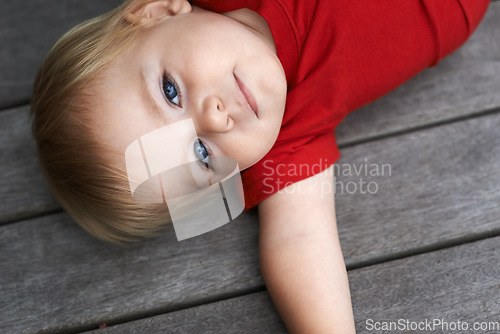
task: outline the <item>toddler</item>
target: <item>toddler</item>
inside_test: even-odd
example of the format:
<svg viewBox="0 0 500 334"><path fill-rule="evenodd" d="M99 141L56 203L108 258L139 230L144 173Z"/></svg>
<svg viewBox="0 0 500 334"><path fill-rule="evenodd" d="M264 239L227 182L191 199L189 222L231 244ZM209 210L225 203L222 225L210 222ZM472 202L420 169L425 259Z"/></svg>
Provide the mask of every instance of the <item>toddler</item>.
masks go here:
<svg viewBox="0 0 500 334"><path fill-rule="evenodd" d="M120 242L154 235L171 219L166 205L134 201L129 188L124 153L133 141L156 129L191 118L196 130L196 136L180 135L175 141L160 144L176 148L168 158L183 161L198 160L201 169L209 170L214 156L227 156L235 159L242 173L246 209L259 205L260 230L259 245L262 273L270 294L289 331L293 333L353 333L354 327L347 276L338 238L335 216L332 165L339 157L333 130L348 113L385 94L422 70L435 64L462 44L479 23L488 5L488 0L325 0L309 1L287 0L129 0L116 9L73 28L56 43L41 66L35 81L32 111L34 115L33 132L37 141L40 165L55 195L71 216L90 233L101 239Z"/></svg>

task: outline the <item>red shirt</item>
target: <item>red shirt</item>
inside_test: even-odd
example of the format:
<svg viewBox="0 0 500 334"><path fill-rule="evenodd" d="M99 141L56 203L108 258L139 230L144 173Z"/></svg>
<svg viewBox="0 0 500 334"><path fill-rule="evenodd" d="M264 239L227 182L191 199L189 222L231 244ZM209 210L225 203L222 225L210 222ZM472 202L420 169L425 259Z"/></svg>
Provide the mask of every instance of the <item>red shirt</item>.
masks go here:
<svg viewBox="0 0 500 334"><path fill-rule="evenodd" d="M490 0L271 0L199 0L193 2L201 7L220 13L245 8L253 10L266 19L275 40L278 56L284 68L288 85L288 91L284 116L277 141L267 155L257 163L242 173L245 195L246 209L253 207L269 196L290 184L317 174L332 165L340 156L335 140L334 129L348 113L372 101L394 89L422 70L433 65L460 46L478 25L486 10Z"/></svg>

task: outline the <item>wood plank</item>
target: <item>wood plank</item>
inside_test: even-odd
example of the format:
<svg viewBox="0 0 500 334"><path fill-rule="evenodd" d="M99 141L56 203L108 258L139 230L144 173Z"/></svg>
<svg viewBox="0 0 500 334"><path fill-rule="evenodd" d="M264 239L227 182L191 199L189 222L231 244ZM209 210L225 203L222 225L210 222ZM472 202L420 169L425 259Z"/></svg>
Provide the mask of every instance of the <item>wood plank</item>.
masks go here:
<svg viewBox="0 0 500 334"><path fill-rule="evenodd" d="M456 332L440 326L454 326L460 321L463 326L469 326L469 330L455 331L462 333L471 333L474 322L496 322L497 330L491 329L491 333L500 331L500 316L498 280L500 268L497 264L500 253L500 236L455 247L356 270L348 271L357 333L394 333L399 331L377 331L373 329L375 322L403 320L406 329L400 333L419 333L432 331L417 330L409 326L417 326L426 320L434 325L432 333ZM260 292L239 297L108 327L90 332L94 334L181 333L288 333L277 313L267 292ZM435 320L442 322L433 324Z"/></svg>
<svg viewBox="0 0 500 334"><path fill-rule="evenodd" d="M258 234L256 210L238 216L236 221L201 237L177 243L171 231L164 237L122 249L102 244L83 233L64 213L6 225L0 228L0 312L6 320L0 324L0 331L31 333L40 330L55 332L65 329L82 330L93 328L103 322L120 322L167 312L264 289L258 262ZM370 162L392 163L392 177L377 177L379 192L371 196L361 193L337 195L337 208L341 241L347 263L351 268L500 232L499 210L500 152L498 133L500 113L460 122L345 149L343 161L353 163L366 159ZM347 181L355 177L338 178Z"/></svg>
<svg viewBox="0 0 500 334"><path fill-rule="evenodd" d="M198 333L209 334L213 333L240 334L256 333L261 334L271 334L288 333L267 292L260 292L229 299L152 317L88 332L88 333L101 334L113 333L128 334L144 333L153 334L162 334L166 333L173 334Z"/></svg>
<svg viewBox="0 0 500 334"><path fill-rule="evenodd" d="M0 109L27 102L31 95L32 84L37 68L45 55L60 36L75 25L89 18L96 16L113 8L121 2L117 0L88 0L84 1L76 0L54 1L26 0L22 1L4 0L0 2L0 57Z"/></svg>
<svg viewBox="0 0 500 334"><path fill-rule="evenodd" d="M339 176L336 181L336 205L340 236L348 266L354 267L386 260L392 256L402 256L498 233L500 229L500 138L498 131L500 127L500 112L493 114L359 145L343 150L343 156L338 163L339 167L351 166L337 169ZM391 167L383 169L384 163ZM354 167L361 173L357 176ZM365 182L362 190L360 183Z"/></svg>
<svg viewBox="0 0 500 334"><path fill-rule="evenodd" d="M0 228L0 333L56 333L91 329L108 320L125 321L131 317L162 313L264 289L258 262L258 235L255 210L222 227L202 236L178 242L171 228L164 236L143 243L122 247L107 245L92 238L75 225L67 215L63 213L7 225Z"/></svg>
<svg viewBox="0 0 500 334"><path fill-rule="evenodd" d="M469 330L453 330L437 327L432 331L425 331L408 328L400 333L500 333L500 327L489 331L471 331L474 322L496 321L499 327L500 308L498 302L500 295L499 283L500 269L498 265L500 236L446 249L356 270L349 274L350 286L353 292L353 306L358 334L377 332L367 326L368 318L376 321L406 319L413 322L421 322L426 320L441 319L449 323L462 321L470 324Z"/></svg>
<svg viewBox="0 0 500 334"><path fill-rule="evenodd" d="M472 36L462 48L443 60L435 67L424 71L391 93L368 105L348 115L336 130L337 139L340 146L403 131L431 124L435 124L500 107L500 58L500 40L496 37L500 35L500 2L493 2L490 6L483 21Z"/></svg>
<svg viewBox="0 0 500 334"><path fill-rule="evenodd" d="M61 209L60 206L50 192L37 163L35 141L31 135L30 122L28 115L29 109L25 107L12 109L0 113L0 176L0 224L34 216Z"/></svg>

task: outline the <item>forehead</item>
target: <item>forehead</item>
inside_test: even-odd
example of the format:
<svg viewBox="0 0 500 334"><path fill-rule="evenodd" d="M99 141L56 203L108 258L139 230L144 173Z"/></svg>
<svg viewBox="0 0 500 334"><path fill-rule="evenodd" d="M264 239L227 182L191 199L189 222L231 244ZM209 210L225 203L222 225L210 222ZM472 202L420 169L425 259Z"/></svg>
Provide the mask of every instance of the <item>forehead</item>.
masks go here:
<svg viewBox="0 0 500 334"><path fill-rule="evenodd" d="M94 89L91 106L89 113L93 121L94 136L102 143L115 148L119 151L124 152L127 145L131 143L137 137L158 127L157 120L150 116L148 112L150 106L146 105L140 79L139 72L131 68L124 73L115 74L111 72L106 73L102 80Z"/></svg>

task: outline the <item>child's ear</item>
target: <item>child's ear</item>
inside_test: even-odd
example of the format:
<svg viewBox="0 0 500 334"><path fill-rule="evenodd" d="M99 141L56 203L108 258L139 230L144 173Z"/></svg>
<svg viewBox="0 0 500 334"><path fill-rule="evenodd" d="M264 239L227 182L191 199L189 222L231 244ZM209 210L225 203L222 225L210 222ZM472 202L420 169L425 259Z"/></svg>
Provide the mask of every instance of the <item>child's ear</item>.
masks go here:
<svg viewBox="0 0 500 334"><path fill-rule="evenodd" d="M130 24L151 24L168 17L191 12L192 8L190 4L187 0L154 0L150 1L146 0L138 0L133 3L128 11L125 13L124 17Z"/></svg>

